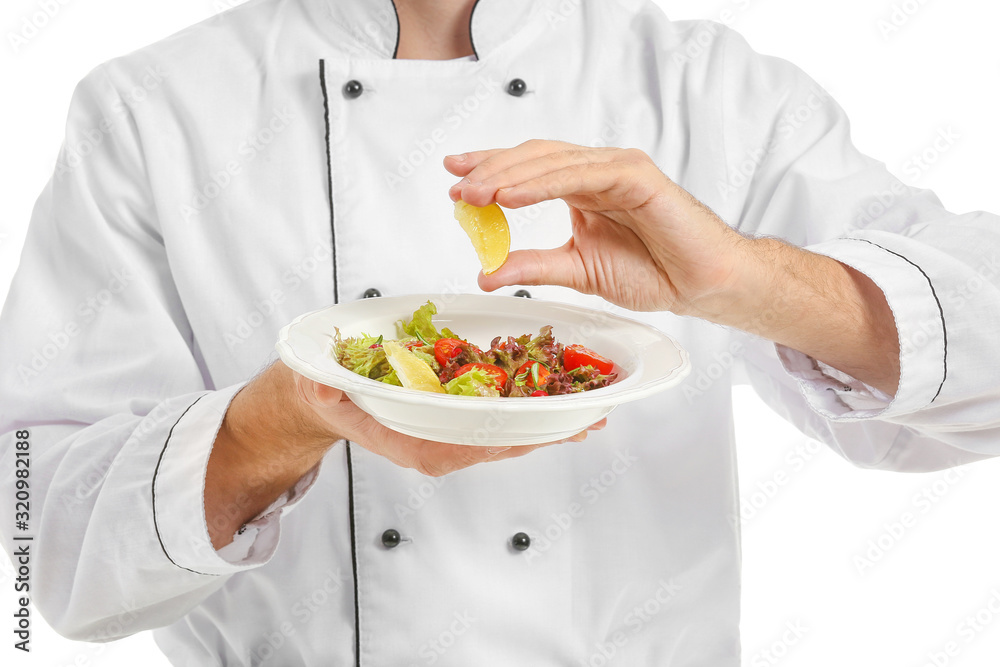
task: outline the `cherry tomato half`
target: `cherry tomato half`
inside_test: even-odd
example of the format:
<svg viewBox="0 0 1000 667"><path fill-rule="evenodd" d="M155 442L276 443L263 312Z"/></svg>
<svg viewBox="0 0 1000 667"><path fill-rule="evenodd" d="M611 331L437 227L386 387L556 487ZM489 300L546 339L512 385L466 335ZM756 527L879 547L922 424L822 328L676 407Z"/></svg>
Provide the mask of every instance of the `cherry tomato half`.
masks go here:
<svg viewBox="0 0 1000 667"><path fill-rule="evenodd" d="M530 360L520 366L517 370L515 378L522 378L527 387L537 388L544 384L546 378L551 372L542 364L536 361Z"/></svg>
<svg viewBox="0 0 1000 667"><path fill-rule="evenodd" d="M434 355L436 359L441 366L445 366L460 353L463 346L468 345L464 341L454 338L443 338L438 340L434 344Z"/></svg>
<svg viewBox="0 0 1000 667"><path fill-rule="evenodd" d="M477 369L484 371L495 379L497 389L502 390L506 384L508 379L507 373L502 369L495 365L482 363L470 363L462 366L457 370L454 377L458 377L472 370Z"/></svg>
<svg viewBox="0 0 1000 667"><path fill-rule="evenodd" d="M614 364L612 361L581 345L570 345L565 347L563 357L563 363L565 370L569 371L584 366L591 366L597 369L603 376L613 372Z"/></svg>
<svg viewBox="0 0 1000 667"><path fill-rule="evenodd" d="M530 395L531 397L535 397L548 396L547 392L543 390L534 390Z"/></svg>

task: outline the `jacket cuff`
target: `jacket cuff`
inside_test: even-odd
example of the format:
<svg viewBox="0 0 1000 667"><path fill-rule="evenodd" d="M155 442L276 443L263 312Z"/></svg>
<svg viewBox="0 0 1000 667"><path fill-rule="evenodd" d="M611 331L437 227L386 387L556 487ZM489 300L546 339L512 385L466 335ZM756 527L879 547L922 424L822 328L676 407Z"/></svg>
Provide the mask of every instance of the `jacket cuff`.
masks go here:
<svg viewBox="0 0 1000 667"><path fill-rule="evenodd" d="M286 514L291 511L312 487L318 477L323 459L307 472L292 488L281 495L267 508L256 517L242 526L233 537L233 542L216 551L217 555L232 565L243 569L264 564L268 561L276 550L280 535L280 519Z"/></svg>
<svg viewBox="0 0 1000 667"><path fill-rule="evenodd" d="M319 464L310 470L293 488L283 494L263 512L239 530L233 543L216 551L211 542L204 507L204 492L208 461L218 432L231 401L246 382L204 394L187 408L170 430L153 476L153 519L162 548L170 560L177 566L199 574L225 575L265 564L273 555L279 542L281 514L299 501L318 476Z"/></svg>
<svg viewBox="0 0 1000 667"><path fill-rule="evenodd" d="M853 268L870 278L883 292L893 315L899 336L901 377L896 395L892 397L806 355L776 344L778 356L786 371L796 380L809 405L819 414L833 421L855 421L869 419L886 419L918 411L928 406L940 392L946 376L946 325L939 298L927 274L916 264L901 254L881 245L883 239L869 240L859 231L854 238L838 239L807 247L809 251L827 256Z"/></svg>

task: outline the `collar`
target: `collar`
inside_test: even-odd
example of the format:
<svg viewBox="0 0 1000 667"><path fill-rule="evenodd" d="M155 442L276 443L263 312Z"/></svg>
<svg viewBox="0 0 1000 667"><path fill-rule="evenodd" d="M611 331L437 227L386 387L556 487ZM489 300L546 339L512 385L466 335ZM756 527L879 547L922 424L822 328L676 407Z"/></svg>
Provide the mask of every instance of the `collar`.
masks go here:
<svg viewBox="0 0 1000 667"><path fill-rule="evenodd" d="M398 44L399 26L394 0L314 0L324 17L331 22L353 42L354 50L366 52L379 58L394 58ZM470 24L473 48L478 59L482 60L508 41L530 22L536 15L546 10L552 0L476 0L472 13Z"/></svg>

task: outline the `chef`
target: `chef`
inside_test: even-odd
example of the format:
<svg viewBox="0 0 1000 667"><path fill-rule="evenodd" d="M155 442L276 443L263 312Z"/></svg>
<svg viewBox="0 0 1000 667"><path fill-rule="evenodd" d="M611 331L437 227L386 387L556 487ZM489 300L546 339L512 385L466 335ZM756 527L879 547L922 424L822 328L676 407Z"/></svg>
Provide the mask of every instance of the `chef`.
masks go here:
<svg viewBox="0 0 1000 667"><path fill-rule="evenodd" d="M150 628L173 664L280 665L737 665L739 660L739 538L731 383L746 380L788 420L859 466L912 471L937 469L998 455L999 362L992 339L1000 317L997 285L961 291L990 264L1000 244L995 215L947 213L932 193L906 187L851 145L845 114L822 89L789 63L756 55L738 35L715 23L673 23L644 0L492 0L253 0L222 15L94 70L76 89L57 170L35 208L20 267L0 321L0 430L5 458L29 441L35 541L34 601L51 626L70 638L102 642ZM577 303L637 317L675 336L689 351L695 372L680 388L617 409L604 430L538 449L466 448L416 440L383 429L343 397L272 362L276 331L295 316L337 302L411 293L454 294L478 291ZM452 217L449 196L480 205L496 201L509 208L516 251L503 271L486 278ZM6 467L2 487L14 488L14 468Z"/></svg>

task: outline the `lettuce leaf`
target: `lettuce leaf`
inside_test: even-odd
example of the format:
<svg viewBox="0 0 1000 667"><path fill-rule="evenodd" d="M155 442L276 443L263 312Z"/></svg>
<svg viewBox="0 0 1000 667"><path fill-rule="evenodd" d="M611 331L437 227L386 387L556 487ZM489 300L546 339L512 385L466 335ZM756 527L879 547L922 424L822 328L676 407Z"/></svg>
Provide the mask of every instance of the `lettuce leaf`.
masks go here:
<svg viewBox="0 0 1000 667"><path fill-rule="evenodd" d="M500 396L500 391L495 387L496 382L494 376L486 371L477 368L469 371L449 381L444 387L448 394L467 396L479 396L496 397Z"/></svg>
<svg viewBox="0 0 1000 667"><path fill-rule="evenodd" d="M411 349L414 355L426 362L433 369L435 373L440 373L441 367L437 360L433 354L433 348L425 347L415 348ZM430 352L424 351L429 350Z"/></svg>
<svg viewBox="0 0 1000 667"><path fill-rule="evenodd" d="M443 336L432 322L430 318L437 313L436 305L429 301L414 312L412 318L407 322L401 321L397 323L400 338L407 336L418 338L426 344L432 345Z"/></svg>
<svg viewBox="0 0 1000 667"><path fill-rule="evenodd" d="M563 346L555 341L550 324L541 328L538 335L528 341L524 346L530 358L543 363L550 369L559 367L559 357Z"/></svg>
<svg viewBox="0 0 1000 667"><path fill-rule="evenodd" d="M546 388L551 395L561 395L588 391L610 385L617 378L617 374L602 375L597 369L591 366L583 366L572 370L551 374L546 380Z"/></svg>
<svg viewBox="0 0 1000 667"><path fill-rule="evenodd" d="M394 368L389 374L381 378L380 377L380 381L387 384L402 387L402 384L398 377L397 373Z"/></svg>
<svg viewBox="0 0 1000 667"><path fill-rule="evenodd" d="M376 337L364 334L360 336L343 339L338 328L333 343L333 350L335 357L339 363L349 370L363 376L373 379L379 379L390 373L392 369L381 346L382 336ZM379 345L373 349L372 345Z"/></svg>

